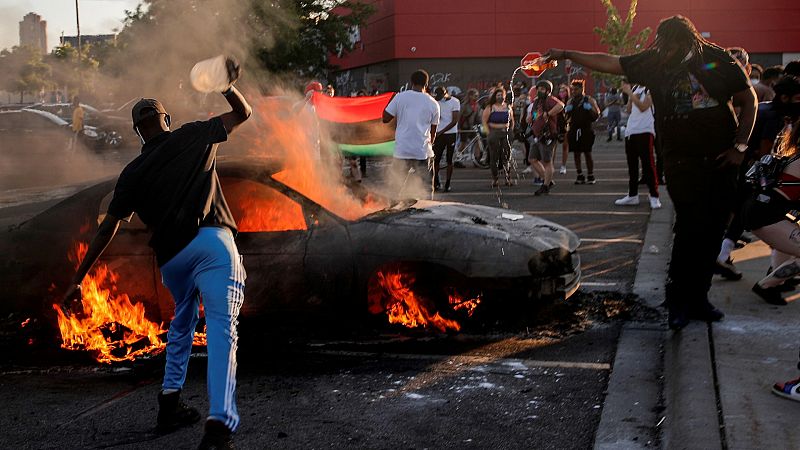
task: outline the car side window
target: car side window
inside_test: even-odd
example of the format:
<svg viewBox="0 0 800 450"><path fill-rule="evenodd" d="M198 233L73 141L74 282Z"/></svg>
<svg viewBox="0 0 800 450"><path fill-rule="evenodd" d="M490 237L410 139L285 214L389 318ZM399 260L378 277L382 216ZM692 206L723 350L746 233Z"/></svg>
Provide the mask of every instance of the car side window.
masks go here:
<svg viewBox="0 0 800 450"><path fill-rule="evenodd" d="M240 232L271 232L295 230L306 230L307 227L302 206L274 188L258 182L246 179L229 177L221 177L221 182L225 198L230 208Z"/></svg>

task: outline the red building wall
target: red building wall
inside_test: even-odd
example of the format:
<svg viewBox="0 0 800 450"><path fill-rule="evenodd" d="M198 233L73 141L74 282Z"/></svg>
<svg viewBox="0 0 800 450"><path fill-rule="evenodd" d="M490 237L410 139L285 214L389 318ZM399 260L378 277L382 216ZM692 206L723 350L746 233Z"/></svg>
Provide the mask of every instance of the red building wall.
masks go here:
<svg viewBox="0 0 800 450"><path fill-rule="evenodd" d="M592 30L596 26L605 26L606 12L599 0L560 0L551 1L529 0L366 0L375 5L377 10L366 27L361 27L361 42L354 51L343 58L332 58L332 62L346 69L397 59L460 58L485 58L520 57L530 51L545 51L551 47L596 51L605 50ZM785 53L800 52L800 0L639 0L638 13L635 22L637 29L649 26L654 30L662 18L681 13L692 20L700 31L710 33L709 40L724 46L742 46L752 53ZM614 2L622 14L626 14L629 0L620 0Z"/></svg>

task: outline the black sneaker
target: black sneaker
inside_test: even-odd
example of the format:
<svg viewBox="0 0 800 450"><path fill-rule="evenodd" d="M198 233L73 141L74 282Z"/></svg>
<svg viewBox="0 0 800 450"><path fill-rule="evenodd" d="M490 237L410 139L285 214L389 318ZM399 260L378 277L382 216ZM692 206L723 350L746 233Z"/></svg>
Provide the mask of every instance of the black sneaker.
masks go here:
<svg viewBox="0 0 800 450"><path fill-rule="evenodd" d="M450 182L448 181L445 183L444 192L450 192L451 190Z"/></svg>
<svg viewBox="0 0 800 450"><path fill-rule="evenodd" d="M232 450L234 449L232 437L232 432L220 421L210 419L206 421L204 435L198 448L198 450Z"/></svg>
<svg viewBox="0 0 800 450"><path fill-rule="evenodd" d="M550 189L549 186L543 185L538 189L538 190L534 192L534 195L537 196L549 194Z"/></svg>
<svg viewBox="0 0 800 450"><path fill-rule="evenodd" d="M589 175L588 176L586 182L587 184L591 184L592 185L596 183L596 181L595 177L591 174Z"/></svg>
<svg viewBox="0 0 800 450"><path fill-rule="evenodd" d="M736 281L742 279L742 272L738 271L730 257L724 262L717 260L714 267L714 273L720 275L727 280Z"/></svg>
<svg viewBox="0 0 800 450"><path fill-rule="evenodd" d="M689 309L687 316L689 319L710 322L716 322L722 320L725 316L723 312L715 307L709 302L706 300L697 306Z"/></svg>
<svg viewBox="0 0 800 450"><path fill-rule="evenodd" d="M157 417L157 432L162 433L169 433L179 428L193 424L200 420L201 416L198 410L183 403L180 397L181 390L173 393L167 394L159 393L158 398L159 409Z"/></svg>
<svg viewBox="0 0 800 450"><path fill-rule="evenodd" d="M687 326L689 322L689 318L682 308L669 308L668 315L668 324L669 328L675 331L678 331Z"/></svg>
<svg viewBox="0 0 800 450"><path fill-rule="evenodd" d="M556 183L552 180L551 180L548 186L551 187L555 186Z"/></svg>
<svg viewBox="0 0 800 450"><path fill-rule="evenodd" d="M578 175L575 182L576 185L585 184L586 184L586 179L584 175L582 174L578 174Z"/></svg>
<svg viewBox="0 0 800 450"><path fill-rule="evenodd" d="M752 291L759 295L759 296L769 304L773 305L784 306L788 304L782 297L779 289L775 287L771 288L763 288L757 283L753 286Z"/></svg>

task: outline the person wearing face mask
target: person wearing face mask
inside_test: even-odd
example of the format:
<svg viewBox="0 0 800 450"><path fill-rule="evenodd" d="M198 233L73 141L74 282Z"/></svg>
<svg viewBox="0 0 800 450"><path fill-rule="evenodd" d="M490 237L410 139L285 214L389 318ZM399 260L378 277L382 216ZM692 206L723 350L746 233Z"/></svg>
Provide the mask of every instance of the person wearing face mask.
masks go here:
<svg viewBox="0 0 800 450"><path fill-rule="evenodd" d="M646 86L651 93L661 141L667 187L675 209L674 240L665 294L669 314L668 325L674 330L680 330L692 320L719 321L725 316L709 302L708 296L719 246L736 199L737 176L755 119L757 103L755 93L741 66L722 48L706 40L686 17L678 15L660 21L654 42L644 51L628 56L557 49L550 49L548 59L569 59L585 68L626 76L631 83ZM740 109L738 120L733 110L734 105Z"/></svg>
<svg viewBox="0 0 800 450"><path fill-rule="evenodd" d="M557 138L558 130L557 117L564 109L564 104L551 94L553 87L551 81L543 80L536 83L535 97L528 109L527 119L531 127L532 139L533 144L530 155L531 165L543 181L542 185L534 194L538 196L549 193L551 188L554 184L553 180L553 160L555 149L558 143Z"/></svg>
<svg viewBox="0 0 800 450"><path fill-rule="evenodd" d="M482 126L488 133L488 145L489 161L492 178L491 187L498 187L498 171L503 169L505 176L505 185L510 186L511 182L508 164L510 155L510 141L509 130L514 128L514 120L512 108L506 101L506 90L500 86L493 90L482 115Z"/></svg>
<svg viewBox="0 0 800 450"><path fill-rule="evenodd" d="M439 171L441 164L441 158L446 150L446 159L447 165L446 176L446 180L444 188L444 192L450 192L453 169L453 159L457 133L457 126L460 116L460 102L451 96L444 86L437 86L434 91L434 97L439 104L440 112L440 124L443 126L437 130L433 146L434 158L434 189L437 190L441 189L439 178Z"/></svg>
<svg viewBox="0 0 800 450"><path fill-rule="evenodd" d="M563 113L557 117L558 131L558 142L562 144L562 152L561 165L559 170L559 174L567 174L568 146L568 142L566 138L567 126L566 115ZM569 85L562 83L559 87L557 97L565 106L571 95Z"/></svg>
<svg viewBox="0 0 800 450"><path fill-rule="evenodd" d="M788 76L781 79L775 86L776 95L773 101L759 103L757 117L740 172L739 205L745 202L752 192L743 177L752 164L764 155L771 153L780 134L786 123L794 123L800 116L800 81L795 77ZM731 257L731 253L745 228L742 219L739 206L730 223L723 239L716 264L715 273L729 280L738 280L742 278L742 274L736 268ZM757 284L752 289L768 303L781 305L785 304L780 295L780 288L763 288ZM773 251L771 266L776 268L785 258Z"/></svg>
<svg viewBox="0 0 800 450"><path fill-rule="evenodd" d="M592 155L592 149L595 139L595 135L592 129L592 125L600 115L600 110L595 100L584 93L584 80L573 80L571 90L572 96L564 109L568 121L567 134L568 150L573 152L577 175L575 184L595 184L596 180L593 173L594 167ZM585 157L588 174L588 179L583 174L581 163L581 154Z"/></svg>

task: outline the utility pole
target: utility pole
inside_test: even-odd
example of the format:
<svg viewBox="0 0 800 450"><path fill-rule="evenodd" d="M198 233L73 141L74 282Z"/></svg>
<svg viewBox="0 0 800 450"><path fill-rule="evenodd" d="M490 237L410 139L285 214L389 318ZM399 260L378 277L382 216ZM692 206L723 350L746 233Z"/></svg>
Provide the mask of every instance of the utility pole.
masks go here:
<svg viewBox="0 0 800 450"><path fill-rule="evenodd" d="M79 8L79 0L75 0L76 17L77 31L77 45L79 61L80 61L81 57L81 36L80 31Z"/></svg>

